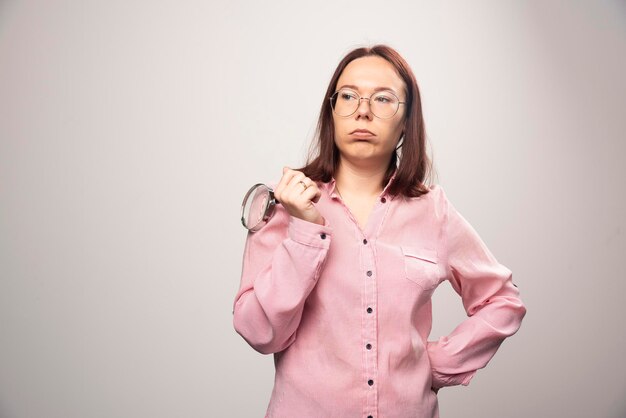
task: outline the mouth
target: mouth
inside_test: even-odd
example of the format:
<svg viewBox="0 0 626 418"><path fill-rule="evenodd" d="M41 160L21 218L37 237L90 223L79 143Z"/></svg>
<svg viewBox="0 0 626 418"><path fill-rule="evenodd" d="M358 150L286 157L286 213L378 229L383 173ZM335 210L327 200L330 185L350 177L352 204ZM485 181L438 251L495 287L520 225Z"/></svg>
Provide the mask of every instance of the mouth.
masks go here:
<svg viewBox="0 0 626 418"><path fill-rule="evenodd" d="M376 136L372 132L366 129L357 129L348 134L357 138L370 138Z"/></svg>

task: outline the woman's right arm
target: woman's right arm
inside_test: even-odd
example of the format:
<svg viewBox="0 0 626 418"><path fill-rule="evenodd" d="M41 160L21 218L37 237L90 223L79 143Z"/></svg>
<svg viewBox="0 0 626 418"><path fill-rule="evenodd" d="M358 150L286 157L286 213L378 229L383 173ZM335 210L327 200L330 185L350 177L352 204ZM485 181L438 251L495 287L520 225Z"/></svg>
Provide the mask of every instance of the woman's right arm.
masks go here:
<svg viewBox="0 0 626 418"><path fill-rule="evenodd" d="M240 287L235 298L233 309L235 330L257 351L263 354L268 354L282 351L295 341L297 329L301 319L305 301L317 282L331 242L332 230L328 224L320 225L290 215L278 204L275 214L261 230L253 233L249 232L245 244Z"/></svg>

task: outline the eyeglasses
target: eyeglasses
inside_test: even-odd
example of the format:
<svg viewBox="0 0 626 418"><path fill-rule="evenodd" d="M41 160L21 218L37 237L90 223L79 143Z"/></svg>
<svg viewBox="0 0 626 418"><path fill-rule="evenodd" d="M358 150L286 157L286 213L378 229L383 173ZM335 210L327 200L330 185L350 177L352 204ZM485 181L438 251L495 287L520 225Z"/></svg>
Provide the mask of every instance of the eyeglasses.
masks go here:
<svg viewBox="0 0 626 418"><path fill-rule="evenodd" d="M356 112L359 107L362 100L368 100L371 113L375 116L382 119L388 119L392 117L397 113L400 104L404 104L407 102L401 102L396 95L388 91L380 91L370 96L370 98L361 97L358 93L350 89L340 89L333 94L329 99L333 110L338 116L345 117L350 116Z"/></svg>

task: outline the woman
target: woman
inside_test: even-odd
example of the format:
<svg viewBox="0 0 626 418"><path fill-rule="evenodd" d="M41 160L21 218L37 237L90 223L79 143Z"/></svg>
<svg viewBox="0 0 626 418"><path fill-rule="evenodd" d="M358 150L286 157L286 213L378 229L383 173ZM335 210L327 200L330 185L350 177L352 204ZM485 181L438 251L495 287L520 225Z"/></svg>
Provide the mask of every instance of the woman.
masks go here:
<svg viewBox="0 0 626 418"><path fill-rule="evenodd" d="M347 417L380 418L438 417L437 391L443 386L468 385L478 369L485 367L505 338L516 333L526 312L510 270L499 264L467 221L452 207L441 187L424 185L430 164L425 151L425 135L419 91L413 73L404 59L389 46L353 49L339 64L328 86L318 123L316 155L305 167L295 170L284 168L282 177L274 189L278 204L275 215L261 231L248 234L244 253L241 282L234 304L234 328L257 352L274 354L276 373L275 382L266 417L279 418ZM438 284L447 279L460 297L469 317L439 341L426 341L431 330L431 297Z"/></svg>

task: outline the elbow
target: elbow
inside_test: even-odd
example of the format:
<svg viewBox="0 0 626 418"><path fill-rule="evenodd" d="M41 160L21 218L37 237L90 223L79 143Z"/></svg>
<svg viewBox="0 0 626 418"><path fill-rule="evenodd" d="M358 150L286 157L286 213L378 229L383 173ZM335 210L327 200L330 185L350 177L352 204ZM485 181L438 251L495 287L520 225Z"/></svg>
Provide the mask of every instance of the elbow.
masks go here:
<svg viewBox="0 0 626 418"><path fill-rule="evenodd" d="M285 349L293 342L294 338L290 338L286 341L282 343L272 336L267 337L257 334L254 335L248 334L236 329L237 333L256 351L261 354L267 355L277 353Z"/></svg>
<svg viewBox="0 0 626 418"><path fill-rule="evenodd" d="M233 321L234 329L254 350L264 355L276 353L282 351L290 345L295 339L295 333L285 340L281 339L279 334L267 323L251 323L241 320L235 310L235 316Z"/></svg>
<svg viewBox="0 0 626 418"><path fill-rule="evenodd" d="M235 330L254 350L262 354L271 354L271 347L274 337L272 328L266 324L263 324L258 321L248 321L241 317L238 310L236 308L234 312L233 325Z"/></svg>
<svg viewBox="0 0 626 418"><path fill-rule="evenodd" d="M520 327L527 310L525 305L518 297L510 296L499 296L488 299L481 305L472 307L470 313L475 314L488 324L491 330L494 334L504 338L511 336L517 332Z"/></svg>
<svg viewBox="0 0 626 418"><path fill-rule="evenodd" d="M236 331L253 349L261 354L272 354L272 342L273 338L264 334L256 332L250 332L246 328L236 327L235 328Z"/></svg>
<svg viewBox="0 0 626 418"><path fill-rule="evenodd" d="M260 343L250 344L253 349L258 352L265 355L272 354L280 352L284 350L292 344L294 338L289 338L288 340L282 343L277 343L276 341L272 341L265 343Z"/></svg>
<svg viewBox="0 0 626 418"><path fill-rule="evenodd" d="M525 305L520 301L519 304L518 309L519 321L521 322L526 315L527 311L527 309Z"/></svg>
<svg viewBox="0 0 626 418"><path fill-rule="evenodd" d="M268 345L256 345L250 344L252 348L256 351L261 354L266 355L272 354L276 352Z"/></svg>
<svg viewBox="0 0 626 418"><path fill-rule="evenodd" d="M513 314L517 316L520 322L524 317L526 315L527 309L525 305L521 299L520 300L519 293L515 295L507 295L502 297L509 309Z"/></svg>
<svg viewBox="0 0 626 418"><path fill-rule="evenodd" d="M518 298L508 298L506 305L506 310L505 310L508 314L503 314L504 318L508 317L508 321L503 321L506 323L508 322L508 326L504 327L509 330L505 331L510 335L514 334L518 331L525 316L527 311L527 309L523 302Z"/></svg>

